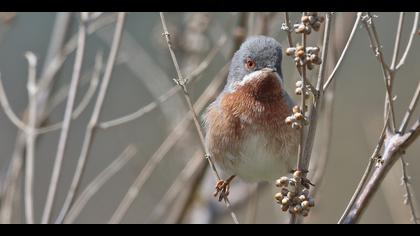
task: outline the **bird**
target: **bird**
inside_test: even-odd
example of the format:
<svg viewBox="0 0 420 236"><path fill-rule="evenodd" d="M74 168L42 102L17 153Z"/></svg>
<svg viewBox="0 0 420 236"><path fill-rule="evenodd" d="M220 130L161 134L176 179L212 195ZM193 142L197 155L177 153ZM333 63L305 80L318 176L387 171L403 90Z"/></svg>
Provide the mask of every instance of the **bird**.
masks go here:
<svg viewBox="0 0 420 236"><path fill-rule="evenodd" d="M292 165L296 162L299 136L299 132L285 123L285 118L291 115L295 102L284 88L284 81L282 73L282 45L272 37L258 35L247 38L233 55L229 69L226 85L217 97L207 108L204 114L205 141L210 157L215 161L215 165L221 169L222 177L216 184L214 196L219 196L219 201L226 198L229 193L230 182L237 176L247 182L253 182L272 181L293 170Z"/></svg>

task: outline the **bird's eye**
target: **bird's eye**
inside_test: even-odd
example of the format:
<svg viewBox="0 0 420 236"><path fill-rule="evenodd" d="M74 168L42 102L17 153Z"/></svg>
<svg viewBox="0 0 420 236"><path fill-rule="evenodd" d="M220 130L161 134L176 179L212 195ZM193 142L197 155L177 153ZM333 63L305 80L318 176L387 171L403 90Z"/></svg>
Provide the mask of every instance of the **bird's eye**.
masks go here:
<svg viewBox="0 0 420 236"><path fill-rule="evenodd" d="M251 60L253 59L248 58L245 63L245 67L249 70L250 70L254 69L256 65L255 61Z"/></svg>

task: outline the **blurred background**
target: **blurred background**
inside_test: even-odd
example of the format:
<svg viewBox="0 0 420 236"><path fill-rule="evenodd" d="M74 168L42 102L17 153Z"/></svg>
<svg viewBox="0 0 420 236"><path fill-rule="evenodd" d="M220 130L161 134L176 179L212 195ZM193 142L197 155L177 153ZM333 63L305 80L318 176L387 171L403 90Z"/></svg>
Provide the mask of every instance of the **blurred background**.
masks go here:
<svg viewBox="0 0 420 236"><path fill-rule="evenodd" d="M95 129L90 151L77 198L86 187L132 143L138 152L118 172L103 185L74 219L74 223L107 223L133 183L152 156L161 156L152 166L152 171L120 223L233 223L224 205L214 200L212 194L215 182L202 155L198 135L188 115L188 107L181 92L173 89L176 72L169 54L158 12L143 13L127 13L120 48L99 119L99 128ZM334 92L330 112L327 106L322 110L314 150L314 163L320 155L329 156L323 171L323 181L317 187L317 204L305 223L336 223L343 212L361 177L376 144L382 128L385 90L381 68L372 51L366 30L360 25L331 87ZM284 20L283 13L177 13L165 13L166 19L183 75L190 79L188 86L192 100L199 103L196 110L201 111L224 86L226 67L233 53L244 38L249 35L262 34L274 37L287 49L287 34L281 30ZM74 45L81 15L77 13L8 13L0 13L0 70L5 92L13 111L24 120L28 103L27 87L28 67L24 53L31 51L38 57L37 78L41 78L56 54L72 40ZM91 93L91 98L78 117L72 120L51 222L58 216L73 177L87 126L92 114L115 30L116 13L91 13L92 18L87 27L86 49L75 104L76 108ZM273 183L257 185L234 180L230 198L241 223L285 223L285 215L273 199L275 188ZM397 162L361 219L361 223L410 223L409 207L403 203L405 191L401 183L401 164ZM41 222L61 130L38 135L35 148L34 183L34 222ZM416 36L405 64L397 73L394 87L396 120L399 125L419 81L420 38ZM2 109L0 113L0 183L3 192L0 199L3 212L6 203L5 182L16 154L26 155L18 131ZM71 79L75 56L74 49L66 55L62 66L54 76L47 104L48 115L40 126L47 126L62 121L66 103L66 92ZM386 61L390 64L399 14L395 12L379 12L374 19ZM356 13L334 13L330 61L334 63L338 59L355 21ZM11 213L6 217L2 215L2 223L24 223L23 184L23 165L16 178ZM408 169L415 196L419 196L420 167L420 149L418 139L406 152L405 157L409 164ZM283 55L283 68L286 90L293 94L298 77L292 58ZM107 122L135 112L155 101L163 101L154 106L150 105L145 114L124 123L109 127ZM413 23L414 13L406 13L401 44L405 48ZM322 29L309 35L310 44L321 46ZM99 86L91 82L95 75L95 61L104 65L99 70ZM292 25L300 20L300 13L290 13ZM313 82L317 74L315 69L309 77ZM420 117L418 109L412 118ZM165 147L158 149L165 140Z"/></svg>

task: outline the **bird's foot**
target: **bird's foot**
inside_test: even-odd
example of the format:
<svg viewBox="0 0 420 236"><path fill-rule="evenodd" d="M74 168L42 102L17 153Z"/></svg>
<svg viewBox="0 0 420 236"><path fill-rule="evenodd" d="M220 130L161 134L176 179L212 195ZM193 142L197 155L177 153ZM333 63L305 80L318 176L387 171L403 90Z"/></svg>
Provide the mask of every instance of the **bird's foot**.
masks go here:
<svg viewBox="0 0 420 236"><path fill-rule="evenodd" d="M216 184L215 188L216 190L213 195L215 196L213 197L218 197L218 201L221 201L222 199L226 200L230 190L230 182L234 179L235 175L231 175L227 180L219 180Z"/></svg>

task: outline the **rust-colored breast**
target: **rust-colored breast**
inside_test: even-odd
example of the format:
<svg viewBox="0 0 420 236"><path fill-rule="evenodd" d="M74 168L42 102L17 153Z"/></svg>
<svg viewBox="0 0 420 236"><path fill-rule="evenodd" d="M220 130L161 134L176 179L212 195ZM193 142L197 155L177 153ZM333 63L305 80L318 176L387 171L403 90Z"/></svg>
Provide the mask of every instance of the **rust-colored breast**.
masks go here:
<svg viewBox="0 0 420 236"><path fill-rule="evenodd" d="M291 112L291 108L284 98L280 82L275 75L268 73L262 73L260 77L251 80L244 84L237 87L235 91L224 94L218 105L212 104L209 108L206 119L207 125L207 143L210 151L217 162L221 163L225 162L224 155L228 152L234 155L239 152L242 140L248 135L252 135L253 132L262 132L273 142L269 144L274 148L284 146L281 142L284 138L285 132L290 128L285 125L284 120Z"/></svg>

